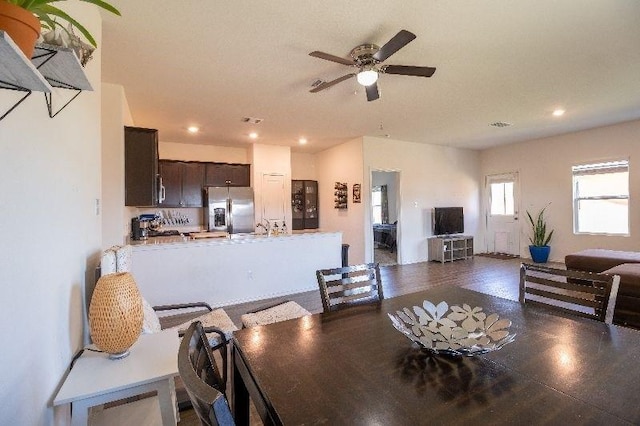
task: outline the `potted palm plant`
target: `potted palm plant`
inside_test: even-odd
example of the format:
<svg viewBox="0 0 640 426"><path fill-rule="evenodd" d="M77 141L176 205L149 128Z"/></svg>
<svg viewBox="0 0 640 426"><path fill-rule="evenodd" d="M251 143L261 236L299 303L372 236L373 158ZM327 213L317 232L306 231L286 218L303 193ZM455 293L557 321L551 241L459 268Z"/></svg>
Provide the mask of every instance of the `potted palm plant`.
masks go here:
<svg viewBox="0 0 640 426"><path fill-rule="evenodd" d="M532 227L533 236L529 237L531 244L529 248L532 259L535 263L547 263L550 252L550 246L548 245L552 237L554 230L547 233L546 221L544 217L545 207L538 214L535 220L533 218L531 214L527 211L528 219Z"/></svg>
<svg viewBox="0 0 640 426"><path fill-rule="evenodd" d="M23 52L27 58L31 58L35 44L42 29L53 30L57 28L68 31L62 24L68 24L70 28L75 28L96 48L96 41L85 27L62 10L52 5L52 3L58 3L69 0L0 0L0 30L5 30ZM97 6L119 16L120 12L113 6L102 0L80 0Z"/></svg>

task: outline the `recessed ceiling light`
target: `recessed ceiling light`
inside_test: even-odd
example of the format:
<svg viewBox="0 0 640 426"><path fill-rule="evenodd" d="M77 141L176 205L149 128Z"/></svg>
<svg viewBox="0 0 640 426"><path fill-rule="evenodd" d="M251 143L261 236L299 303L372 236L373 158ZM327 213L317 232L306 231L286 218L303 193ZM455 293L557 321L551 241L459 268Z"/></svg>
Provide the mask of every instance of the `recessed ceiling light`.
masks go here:
<svg viewBox="0 0 640 426"><path fill-rule="evenodd" d="M189 126L187 129L188 132L192 134L195 134L199 132L199 127L195 126Z"/></svg>
<svg viewBox="0 0 640 426"><path fill-rule="evenodd" d="M258 133L254 132L252 132L249 134L249 138L253 139L257 139L258 137Z"/></svg>
<svg viewBox="0 0 640 426"><path fill-rule="evenodd" d="M565 111L564 109L555 109L552 114L557 117L564 115Z"/></svg>
<svg viewBox="0 0 640 426"><path fill-rule="evenodd" d="M307 143L307 139L303 137L299 138L299 144L301 145L305 145Z"/></svg>

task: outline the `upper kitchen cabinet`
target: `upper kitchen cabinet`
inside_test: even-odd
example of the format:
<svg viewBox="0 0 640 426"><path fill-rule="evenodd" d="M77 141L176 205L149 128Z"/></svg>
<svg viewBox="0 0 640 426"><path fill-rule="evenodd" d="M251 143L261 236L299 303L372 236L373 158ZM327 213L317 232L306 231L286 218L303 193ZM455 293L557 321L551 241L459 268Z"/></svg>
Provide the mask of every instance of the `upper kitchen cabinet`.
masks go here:
<svg viewBox="0 0 640 426"><path fill-rule="evenodd" d="M124 127L125 143L125 205L142 207L151 206L157 206L158 202L158 131L154 129L139 128L133 127Z"/></svg>
<svg viewBox="0 0 640 426"><path fill-rule="evenodd" d="M206 163L205 186L219 186L246 187L251 186L250 177L250 165L246 164L211 163Z"/></svg>
<svg viewBox="0 0 640 426"><path fill-rule="evenodd" d="M197 162L187 162L167 160L159 160L159 166L160 174L164 188L165 197L161 205L165 207L203 207L203 187L205 172L205 163Z"/></svg>

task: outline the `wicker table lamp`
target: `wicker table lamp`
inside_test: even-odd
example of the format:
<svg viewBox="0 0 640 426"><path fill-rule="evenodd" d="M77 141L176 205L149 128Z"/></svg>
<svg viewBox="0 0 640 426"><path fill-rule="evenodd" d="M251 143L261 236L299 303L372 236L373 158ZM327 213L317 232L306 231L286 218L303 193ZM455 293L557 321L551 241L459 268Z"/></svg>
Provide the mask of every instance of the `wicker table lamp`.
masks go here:
<svg viewBox="0 0 640 426"><path fill-rule="evenodd" d="M129 353L129 349L136 341L140 335L143 321L143 314L141 296L132 275L127 272L109 274L101 277L98 281L92 296L89 311L90 335L95 345L101 350L109 354L110 359L118 359L126 357Z"/></svg>

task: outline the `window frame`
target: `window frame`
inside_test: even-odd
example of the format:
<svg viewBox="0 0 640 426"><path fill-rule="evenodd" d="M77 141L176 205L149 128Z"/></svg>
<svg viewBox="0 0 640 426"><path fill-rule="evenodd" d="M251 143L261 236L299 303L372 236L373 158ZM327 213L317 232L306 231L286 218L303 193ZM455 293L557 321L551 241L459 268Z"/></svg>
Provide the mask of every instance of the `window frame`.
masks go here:
<svg viewBox="0 0 640 426"><path fill-rule="evenodd" d="M492 217L513 217L516 215L515 198L515 181L507 179L503 181L497 181L489 183L489 215ZM503 187L502 207L504 208L504 213L493 213L492 206L493 208L493 185L502 185ZM507 197L506 184L511 184L511 190L512 202L511 206L514 212L510 213L507 213Z"/></svg>
<svg viewBox="0 0 640 426"><path fill-rule="evenodd" d="M374 204L373 198L373 192L382 192L381 190L381 186L374 186L372 189L372 199L371 203L372 209L372 224L379 225L377 224L382 224L382 203L380 200L380 204ZM380 219L381 217L380 223L376 222L375 219L375 215L374 211L376 207L379 207L380 211Z"/></svg>
<svg viewBox="0 0 640 426"><path fill-rule="evenodd" d="M630 206L631 202L630 197L630 171L629 158L619 159L613 159L587 162L579 164L575 164L571 167L572 189L573 229L574 235L590 235L605 236L630 237L630 223L631 217ZM601 200L627 200L627 231L624 233L585 231L579 231L579 203L582 201L598 201ZM603 174L614 173L617 171L627 173L627 195L608 195L586 196L579 196L576 178L580 176L591 175L598 175Z"/></svg>

